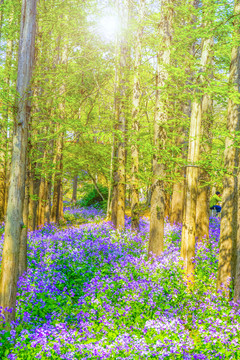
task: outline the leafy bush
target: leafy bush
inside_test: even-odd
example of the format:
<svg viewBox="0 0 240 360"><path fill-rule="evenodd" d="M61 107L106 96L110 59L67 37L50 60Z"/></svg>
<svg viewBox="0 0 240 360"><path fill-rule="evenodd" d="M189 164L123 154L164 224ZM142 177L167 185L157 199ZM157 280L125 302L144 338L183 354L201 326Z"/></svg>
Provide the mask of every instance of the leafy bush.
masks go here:
<svg viewBox="0 0 240 360"><path fill-rule="evenodd" d="M77 224L85 223L86 221L86 220L83 216L81 212L74 211L74 209L73 208L73 212L69 211L65 211L64 214L64 221L68 223L72 224L79 223Z"/></svg>
<svg viewBox="0 0 240 360"><path fill-rule="evenodd" d="M64 220L68 222L74 222L76 218L75 218L74 214L68 213L70 212L65 212L64 215Z"/></svg>
<svg viewBox="0 0 240 360"><path fill-rule="evenodd" d="M86 184L85 187L84 191L84 195L78 203L77 205L81 206L82 207L87 207L92 206L103 209L106 209L107 205L108 193L108 188L102 185L98 184L98 186L99 190L104 198L104 201L96 189L94 185L90 185Z"/></svg>

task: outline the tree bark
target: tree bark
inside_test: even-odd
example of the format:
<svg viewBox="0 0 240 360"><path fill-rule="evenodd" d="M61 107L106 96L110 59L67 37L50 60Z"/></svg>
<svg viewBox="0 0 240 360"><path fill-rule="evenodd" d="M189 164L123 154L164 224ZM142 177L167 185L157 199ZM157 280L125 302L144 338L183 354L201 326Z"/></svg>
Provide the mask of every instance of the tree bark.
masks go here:
<svg viewBox="0 0 240 360"><path fill-rule="evenodd" d="M51 218L51 198L52 182L50 178L47 183L47 189L48 187L47 194L47 200L45 210L45 217L48 224L50 224Z"/></svg>
<svg viewBox="0 0 240 360"><path fill-rule="evenodd" d="M113 179L112 192L111 211L111 220L115 227L117 227L117 210L118 192L118 186L117 188L118 182L117 161L117 160L116 141L115 136L114 134L113 153Z"/></svg>
<svg viewBox="0 0 240 360"><path fill-rule="evenodd" d="M192 105L192 110L190 130L189 141L188 161L189 163L186 170L186 179L185 200L185 204L183 218L182 238L181 243L181 255L184 260L184 266L186 275L188 282L193 282L194 278L194 264L193 259L195 255L195 247L196 225L195 223L196 219L196 210L197 190L198 168L197 163L199 159L199 141L201 121L201 104L195 101Z"/></svg>
<svg viewBox="0 0 240 360"><path fill-rule="evenodd" d="M59 122L56 127L56 131L59 135L56 141L55 166L54 186L53 191L53 200L51 212L51 220L59 225L59 221L63 218L63 186L62 182L63 166L63 147L64 141L63 143L64 134L61 130L61 123ZM63 99L66 91L65 84L61 85L59 93L61 99L60 100L58 108L58 116L62 123L65 115L65 103ZM68 57L67 59L67 49L68 48L64 47L61 55L60 50L60 42L61 38L59 36L58 41L58 58L57 62L63 66L63 64L67 70Z"/></svg>
<svg viewBox="0 0 240 360"><path fill-rule="evenodd" d="M154 119L154 140L155 152L153 158L153 175L151 191L150 225L150 232L148 252L148 259L162 254L163 248L164 223L165 203L164 178L165 176L165 166L160 157L161 150L164 149L167 136L165 127L167 120L166 104L161 96L162 94L160 88L164 87L168 74L166 69L166 65L170 65L170 52L173 12L173 0L164 0L162 2L161 17L159 27L159 34L162 41L162 48L159 52L157 58L156 93L156 105Z"/></svg>
<svg viewBox="0 0 240 360"><path fill-rule="evenodd" d="M29 168L29 219L28 226L29 224L29 229L33 231L36 230L37 224L37 207L38 205L37 200L39 193L39 187L40 185L39 180L36 176L36 171L35 173L36 168L36 164L34 161L34 163L30 161Z"/></svg>
<svg viewBox="0 0 240 360"><path fill-rule="evenodd" d="M198 189L196 211L196 237L201 241L204 237L207 241L209 237L209 216L210 208L209 210L210 187L207 183L210 181L210 177L208 174L207 169L201 169L199 174L198 185ZM204 94L202 101L202 136L200 148L200 156L202 161L210 154L211 150L212 138L211 129L213 122L213 102L209 94ZM209 65L212 69L213 63L213 56L212 53L209 57L208 62ZM211 50L214 44L212 37L208 41L208 45ZM209 78L212 78L212 74L210 74Z"/></svg>
<svg viewBox="0 0 240 360"><path fill-rule="evenodd" d="M108 189L108 194L107 209L107 213L106 220L109 221L111 219L112 215L112 196L113 178L113 166L114 148L114 140L113 138L112 150L111 154L110 171L110 178L108 184L109 184Z"/></svg>
<svg viewBox="0 0 240 360"><path fill-rule="evenodd" d="M10 323L11 321L15 320L17 284L18 277L19 253L21 230L23 225L23 207L24 197L27 139L28 122L30 109L29 95L30 97L30 83L32 75L35 45L36 19L36 0L22 0L22 7L21 24L18 63L17 88L18 99L17 106L17 113L13 137L13 146L8 203L7 209L4 244L2 258L0 282L0 305L2 306L6 322ZM7 311L10 307L11 312Z"/></svg>
<svg viewBox="0 0 240 360"><path fill-rule="evenodd" d="M28 164L26 164L27 169L26 174L25 188L24 190L25 194L24 194L23 215L23 226L21 232L20 242L19 261L19 277L23 275L23 273L27 271L27 243L28 225L29 205L29 177Z"/></svg>
<svg viewBox="0 0 240 360"><path fill-rule="evenodd" d="M200 173L198 181L197 201L196 208L196 236L198 239L198 241L202 241L204 238L207 242L209 238L209 211L210 213L209 207L210 189L209 185L206 185L206 182L209 181L209 176L207 172L203 170L200 170ZM202 185L203 187L200 186Z"/></svg>
<svg viewBox="0 0 240 360"><path fill-rule="evenodd" d="M179 180L179 182L173 184L173 189L171 207L171 209L170 222L172 226L175 223L181 223L182 221L183 212L184 196L184 180Z"/></svg>
<svg viewBox="0 0 240 360"><path fill-rule="evenodd" d="M218 271L217 288L219 289L223 288L227 296L230 294L230 285L234 280L236 268L236 253L237 231L237 169L239 162L239 151L235 144L238 131L239 133L240 121L239 104L234 102L235 96L229 97L228 106L227 127L229 134L225 141L224 163L224 167L226 171L223 181L222 208L220 238L220 245ZM231 54L231 59L229 79L230 86L232 86L232 90L239 93L240 89L240 46L233 46ZM238 17L240 13L240 0L235 0L234 11L235 16L234 23L234 39L238 38L240 33L239 28L239 22ZM240 280L235 280L235 282Z"/></svg>
<svg viewBox="0 0 240 360"><path fill-rule="evenodd" d="M186 169L179 170L179 177L180 179L178 183L174 183L173 187L172 202L170 221L171 224L176 223L183 223L183 215L185 203L185 189ZM182 126L180 126L179 133L177 140L176 145L182 147L182 158L186 159L186 154L188 150L186 145L188 144L186 140L188 135L186 129ZM183 117L183 123L187 119L191 120L191 101L192 100L188 99L181 104L182 111ZM189 66L189 64L186 64L186 71L188 74L188 78L186 83L187 87L192 81L193 76L192 71ZM193 58L195 55L195 51L196 41L190 45L189 53ZM191 6L195 9L197 9L199 5L199 0L191 0ZM191 20L190 22L193 26L197 20L195 15L191 15ZM187 88L186 93L190 96L191 90Z"/></svg>
<svg viewBox="0 0 240 360"><path fill-rule="evenodd" d="M5 187L5 193L4 210L4 216L6 216L7 207L8 199L9 188L10 172L10 164L11 166L10 159L10 153L9 148L11 143L8 138L7 148L6 165L6 170Z"/></svg>
<svg viewBox="0 0 240 360"><path fill-rule="evenodd" d="M0 157L0 222L2 222L4 220L5 210L6 184L7 179L6 178L6 170L5 165L6 147L5 149L6 142L6 138L7 134L6 133L3 129L4 124L2 127L1 125L1 133L2 137L0 145L1 146Z"/></svg>
<svg viewBox="0 0 240 360"><path fill-rule="evenodd" d="M116 67L116 71L115 111L115 129L117 130L114 135L114 147L113 180L112 219L112 220L117 229L121 230L125 228L125 204L126 182L126 140L127 118L127 109L128 85L128 74L129 48L127 41L126 34L128 23L129 0L126 0L122 8L121 9L123 17L125 21L125 33L120 40L120 46L119 63Z"/></svg>
<svg viewBox="0 0 240 360"><path fill-rule="evenodd" d="M97 184L96 180L92 174L90 173L89 168L88 166L88 174L92 180L95 188L100 197L101 197L102 201L106 200L104 198L104 197L101 192Z"/></svg>
<svg viewBox="0 0 240 360"><path fill-rule="evenodd" d="M117 157L118 161L117 168L118 166L117 173L117 212L116 227L121 230L125 228L125 201L126 185L125 187L126 179L126 145L125 141L126 123L126 114L125 109L126 95L124 74L123 73L126 67L127 63L127 49L124 43L122 43L121 46L120 66L122 71L122 80L120 80L120 97L119 112L118 125L119 135L117 149Z"/></svg>
<svg viewBox="0 0 240 360"><path fill-rule="evenodd" d="M45 216L47 203L48 195L48 183L44 176L42 176L40 181L39 194L38 204L37 211L37 226L38 228L44 225L45 223Z"/></svg>
<svg viewBox="0 0 240 360"><path fill-rule="evenodd" d="M5 69L4 68L5 76L5 83L4 90L6 93L6 100L7 104L5 106L3 110L3 116L1 120L1 142L0 149L1 147L0 154L0 221L3 221L4 219L6 207L7 191L7 183L9 179L7 178L8 154L8 143L9 141L7 133L9 129L9 107L8 103L9 101L10 79L10 74L12 61L13 45L13 41L8 39L7 42L6 54Z"/></svg>
<svg viewBox="0 0 240 360"><path fill-rule="evenodd" d="M182 169L179 170L177 166L175 172L178 173L178 182L177 182L173 184L172 195L171 207L170 220L171 226L175 223L182 223L183 216L184 198L184 187L185 183L184 179L185 171ZM184 158L186 157L186 152L184 146L183 146L186 140L186 136L184 127L181 126L178 131L178 136L176 141L176 145L182 149L181 152L181 157ZM190 118L191 114L191 108L189 111L190 105L186 103L182 105L183 109L184 117Z"/></svg>
<svg viewBox="0 0 240 360"><path fill-rule="evenodd" d="M169 191L165 191L165 208L164 217L169 219L170 215L170 203L171 205L170 197L170 193Z"/></svg>
<svg viewBox="0 0 240 360"><path fill-rule="evenodd" d="M141 49L142 44L143 26L142 24L144 13L145 0L140 0L140 26L137 32L136 46L136 50L134 70L133 101L132 99L132 103L133 104L132 111L132 131L131 158L132 162L131 173L131 229L134 231L139 231L139 183L138 179L139 165L139 147L138 143L139 139L139 119L140 107L141 95L140 74L141 56L142 58Z"/></svg>
<svg viewBox="0 0 240 360"><path fill-rule="evenodd" d="M72 198L71 202L74 204L76 204L77 200L77 191L78 179L78 175L75 175L73 179L73 189Z"/></svg>
<svg viewBox="0 0 240 360"><path fill-rule="evenodd" d="M54 181L53 196L53 200L51 212L51 221L52 221L58 224L61 218L63 218L63 197L62 180L62 176L63 164L62 160L63 144L63 135L61 134L59 138L58 140L57 138L56 151L55 164L56 164Z"/></svg>
<svg viewBox="0 0 240 360"><path fill-rule="evenodd" d="M239 302L240 298L240 169L238 168L238 175L237 181L238 185L237 194L238 207L237 212L237 232L236 251L236 267L235 271L234 288L234 300L235 302Z"/></svg>
<svg viewBox="0 0 240 360"><path fill-rule="evenodd" d="M184 207L183 222L181 246L181 255L184 261L184 269L188 287L194 282L194 264L195 248L196 226L196 207L197 195L198 173L198 166L200 147L200 141L202 117L202 110L203 94L202 96L195 92L195 98L192 103L192 107L189 138L188 157L188 163L186 171L185 205ZM201 59L201 63L202 71L205 71L211 57L211 43L207 38L203 43ZM200 75L199 82L200 87L203 82L203 77Z"/></svg>

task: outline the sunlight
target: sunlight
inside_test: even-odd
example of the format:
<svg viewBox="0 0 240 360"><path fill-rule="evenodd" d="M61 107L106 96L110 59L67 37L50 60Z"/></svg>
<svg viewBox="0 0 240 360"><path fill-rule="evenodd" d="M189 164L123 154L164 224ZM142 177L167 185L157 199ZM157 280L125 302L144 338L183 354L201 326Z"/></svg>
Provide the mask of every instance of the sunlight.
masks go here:
<svg viewBox="0 0 240 360"><path fill-rule="evenodd" d="M105 40L109 41L113 41L116 37L120 29L120 22L118 16L114 14L110 14L102 17L99 22L99 33Z"/></svg>

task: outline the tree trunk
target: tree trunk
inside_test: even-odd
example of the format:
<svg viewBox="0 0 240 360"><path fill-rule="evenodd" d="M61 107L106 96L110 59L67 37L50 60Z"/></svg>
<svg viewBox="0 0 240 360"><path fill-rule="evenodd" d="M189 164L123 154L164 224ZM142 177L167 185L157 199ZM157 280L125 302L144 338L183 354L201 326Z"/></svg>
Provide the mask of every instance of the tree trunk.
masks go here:
<svg viewBox="0 0 240 360"><path fill-rule="evenodd" d="M133 231L139 231L139 184L138 180L139 164L139 147L138 143L139 139L139 123L140 103L141 97L140 74L140 69L142 53L141 46L143 31L142 20L143 22L144 12L145 0L140 0L140 26L137 32L135 61L134 72L133 98L132 103L133 104L132 111L132 131L131 158L132 162L131 175L131 227Z"/></svg>
<svg viewBox="0 0 240 360"><path fill-rule="evenodd" d="M230 96L228 103L228 108L227 127L229 134L225 141L224 163L224 167L227 173L224 177L223 182L222 209L221 221L219 258L217 286L218 289L223 288L226 294L229 295L230 288L230 284L234 279L236 268L236 253L237 231L237 182L236 171L239 161L239 151L235 144L236 138L236 134L238 134L240 126L240 116L239 112L240 108L238 102L234 102L236 97ZM230 86L232 86L232 90L239 94L240 88L240 47L233 46L231 54L231 59L229 79ZM235 41L239 36L239 22L238 17L240 13L240 0L235 0L234 12L235 16L234 23L234 35Z"/></svg>
<svg viewBox="0 0 240 360"><path fill-rule="evenodd" d="M237 194L238 207L237 214L237 233L236 252L236 266L234 284L234 300L235 302L239 302L240 298L240 170L238 167L238 176L237 181L238 185Z"/></svg>
<svg viewBox="0 0 240 360"><path fill-rule="evenodd" d="M76 204L77 200L77 194L78 178L78 174L76 173L73 178L73 187L72 198L71 202L74 204ZM80 137L79 133L74 134L76 135L76 143L79 143L79 137ZM79 108L78 114L79 116L79 120L81 116L81 108Z"/></svg>
<svg viewBox="0 0 240 360"><path fill-rule="evenodd" d="M23 275L23 273L27 271L27 243L28 225L29 205L29 171L27 168L26 174L26 178L25 187L24 192L25 190L23 209L23 226L21 232L20 242L19 261L19 277ZM26 167L28 167L28 164L26 164Z"/></svg>
<svg viewBox="0 0 240 360"><path fill-rule="evenodd" d="M64 135L61 129L61 125L60 121L57 125L56 130L59 135L56 141L55 167L54 185L53 192L53 200L51 212L51 220L59 225L59 221L63 218L63 186L62 182L63 166L63 141ZM60 88L59 94L60 96L60 100L58 108L58 116L62 123L65 115L65 103L63 99L65 94L66 89L65 88L65 84L62 84ZM59 36L58 41L58 61L61 65L67 69L67 64L68 60L67 55L67 49L68 48L64 47L61 55L60 50L60 42L61 38Z"/></svg>
<svg viewBox="0 0 240 360"><path fill-rule="evenodd" d="M45 218L47 223L50 224L51 218L51 211L52 205L51 201L52 185L52 175L51 173L47 175L46 180L47 184L46 185L46 193L45 200L46 198L45 209ZM53 138L50 143L50 147L48 153L48 162L49 164L53 162L53 151L54 143ZM52 128L53 130L53 127Z"/></svg>
<svg viewBox="0 0 240 360"><path fill-rule="evenodd" d="M3 110L3 115L1 121L1 140L0 149L1 147L0 154L0 221L4 220L6 206L7 192L6 186L8 181L7 175L8 155L8 144L9 138L8 140L9 120L9 108L8 103ZM10 78L10 74L12 61L13 45L13 41L8 39L7 41L6 56L5 67L4 71L5 75L5 83L4 90L6 94L6 102L9 102ZM1 19L0 21L0 27L1 25ZM12 22L12 18L10 22ZM2 11L1 14L2 17Z"/></svg>
<svg viewBox="0 0 240 360"><path fill-rule="evenodd" d="M170 193L169 191L165 191L165 208L164 217L169 219L170 215L170 203L171 205L170 197Z"/></svg>
<svg viewBox="0 0 240 360"><path fill-rule="evenodd" d="M44 169L46 165L46 161L47 149L45 146L45 148L43 151L43 155L41 167L42 168L38 195L37 214L36 218L37 228L38 228L44 225L45 221L45 210L47 198L46 197L46 189L47 185L45 177L45 173Z"/></svg>
<svg viewBox="0 0 240 360"><path fill-rule="evenodd" d="M112 219L117 229L121 230L125 228L125 204L126 182L126 139L127 117L127 111L128 83L128 74L129 48L126 38L126 34L128 23L128 13L129 1L127 0L122 9L123 14L123 18L126 22L125 27L125 33L122 37L120 43L120 50L119 63L116 69L116 80L117 82L115 96L115 117L116 121L115 128L117 130L114 136L114 148L115 152L113 169L114 169L113 178L113 189L112 212Z"/></svg>
<svg viewBox="0 0 240 360"><path fill-rule="evenodd" d="M179 179L178 183L174 183L173 188L171 210L170 222L173 226L173 223L183 223L183 216L185 200L185 189L186 169L181 169L180 172L176 166L176 170L179 174ZM181 155L183 159L186 159L187 150L187 142L186 140L188 136L186 129L181 125L178 131L179 135L176 142L176 145L182 147ZM186 91L188 95L188 99L183 101L181 105L181 109L183 116L183 124L188 118L190 121L191 115L191 102L190 98L191 90L187 88ZM188 74L188 78L186 82L187 87L192 81L193 77L192 70L187 62L186 64L186 73ZM196 44L195 42L190 45L188 52L189 51L190 56L195 57L195 48ZM199 4L199 0L191 0L191 4L193 8L197 9ZM193 26L196 21L196 16L192 14L190 22Z"/></svg>
<svg viewBox="0 0 240 360"><path fill-rule="evenodd" d="M104 197L101 192L97 184L96 179L97 178L93 178L95 177L90 173L89 168L88 166L88 174L92 180L93 182L93 184L97 192L101 198L103 202L105 200Z"/></svg>
<svg viewBox="0 0 240 360"><path fill-rule="evenodd" d="M198 181L198 186L199 184L197 195L196 217L196 237L197 237L199 241L201 241L205 238L208 242L209 234L209 212L210 212L209 208L210 188L205 182L209 181L209 176L207 172L202 170L201 169L200 174ZM203 187L201 187L201 184L203 184Z"/></svg>
<svg viewBox="0 0 240 360"><path fill-rule="evenodd" d="M8 138L7 148L6 165L6 170L5 187L5 193L4 210L4 216L6 216L7 207L8 197L9 189L10 171L10 164L11 166L10 159L10 155L9 148L10 142Z"/></svg>
<svg viewBox="0 0 240 360"><path fill-rule="evenodd" d="M179 171L179 178L180 178L179 182L174 184L173 187L172 201L171 210L170 222L173 226L173 223L183 223L183 215L185 203L185 191L186 169L184 169ZM182 125L179 130L179 135L177 139L176 145L182 147L182 158L186 159L186 153L188 152L187 145L187 131ZM191 100L189 100L190 96L191 90L187 88L186 91L188 95L188 100L184 101L181 105L183 117L183 123L187 119L191 120ZM186 82L187 87L192 81L193 77L192 70L189 66L189 64L186 64L186 71L188 75L188 78ZM195 57L195 51L196 41L190 45L189 52L190 56ZM191 4L194 9L197 9L199 4L199 0L191 0ZM191 24L194 25L197 19L195 15L191 15Z"/></svg>
<svg viewBox="0 0 240 360"><path fill-rule="evenodd" d="M17 113L13 137L13 146L8 203L7 210L5 232L5 237L2 258L0 282L0 305L2 306L6 322L10 323L11 321L15 320L16 302L17 284L18 276L19 254L21 230L23 225L23 207L24 197L27 138L28 123L30 108L29 98L30 96L30 86L34 57L35 42L36 20L36 0L22 0L22 12L19 49L17 87L18 100L17 107ZM6 308L13 309L10 313Z"/></svg>
<svg viewBox="0 0 240 360"><path fill-rule="evenodd" d="M182 238L181 243L181 255L184 260L184 264L185 272L189 282L193 282L194 276L194 264L193 259L195 255L195 245L196 227L195 223L196 219L196 210L197 190L198 168L197 163L199 159L199 141L201 121L201 103L193 102L192 106L192 110L190 130L189 141L188 160L189 164L186 171L185 204L183 218Z"/></svg>
<svg viewBox="0 0 240 360"><path fill-rule="evenodd" d="M146 206L150 206L151 202L151 188L147 188L146 193Z"/></svg>
<svg viewBox="0 0 240 360"><path fill-rule="evenodd" d="M164 178L165 176L165 166L160 157L161 150L164 149L167 136L165 126L167 122L166 103L162 98L160 89L164 86L168 76L166 66L170 64L170 51L173 13L172 2L171 0L162 1L161 17L159 27L159 33L162 44L161 43L162 48L159 52L157 58L156 93L156 105L154 119L154 139L155 153L153 157L153 175L151 191L150 227L150 232L148 252L148 258L158 256L162 253L163 249L164 222L165 204Z"/></svg>
<svg viewBox="0 0 240 360"><path fill-rule="evenodd" d="M181 223L182 221L183 212L184 194L184 180L179 180L179 182L173 184L173 189L171 207L171 209L170 222L172 226L175 223Z"/></svg>
<svg viewBox="0 0 240 360"><path fill-rule="evenodd" d="M45 210L45 218L47 223L50 224L51 218L51 195L52 183L50 179L49 179L47 183L47 195L46 199L47 198Z"/></svg>
<svg viewBox="0 0 240 360"><path fill-rule="evenodd" d="M5 210L6 184L7 179L6 178L6 174L5 161L6 151L4 141L6 137L7 134L6 133L2 127L1 132L2 137L0 145L1 149L0 154L0 222L2 222L4 220Z"/></svg>
<svg viewBox="0 0 240 360"><path fill-rule="evenodd" d="M185 183L184 179L185 171L176 166L175 171L178 175L178 181L173 184L172 195L171 207L170 222L172 226L175 223L182 223L183 214L184 198L184 187ZM184 146L186 139L186 131L182 125L178 130L178 135L176 141L176 146L181 147L181 158L185 158L186 150ZM189 102L187 102L182 104L183 122L186 118L190 119L191 114L191 110Z"/></svg>
<svg viewBox="0 0 240 360"><path fill-rule="evenodd" d="M117 164L117 160L116 141L116 137L114 134L113 153L113 179L112 192L111 211L111 220L115 227L117 227L117 212L118 190L117 183L118 185L118 179Z"/></svg>
<svg viewBox="0 0 240 360"><path fill-rule="evenodd" d="M183 223L181 247L181 255L184 261L184 269L188 285L192 284L194 280L194 264L195 248L196 226L196 209L197 195L198 173L198 166L200 147L201 126L202 120L202 108L204 95L202 96L196 92L192 105L189 140L188 155L188 163L186 171L185 203L184 205ZM201 65L203 73L205 72L212 58L211 49L212 41L208 39L203 40L202 46ZM199 81L199 86L203 85L203 76L200 74ZM200 90L204 92L204 89Z"/></svg>
<svg viewBox="0 0 240 360"><path fill-rule="evenodd" d="M52 221L58 224L61 218L63 218L63 199L62 178L62 173L63 165L62 161L63 141L63 136L62 134L58 140L57 139L56 152L56 158L55 162L56 166L55 171L56 171L54 179L53 200L51 212L51 221Z"/></svg>
<svg viewBox="0 0 240 360"><path fill-rule="evenodd" d="M77 191L78 179L78 175L75 175L73 179L73 189L72 198L71 202L75 204L76 204L77 200Z"/></svg>
<svg viewBox="0 0 240 360"><path fill-rule="evenodd" d="M48 184L45 178L43 177L42 176L40 183L39 191L39 195L37 211L37 226L38 228L44 225L45 223L45 216L48 193Z"/></svg>
<svg viewBox="0 0 240 360"><path fill-rule="evenodd" d="M111 156L110 169L110 176L108 190L108 194L107 209L107 213L106 220L109 221L111 219L112 215L112 201L111 203L112 196L113 178L113 166L114 148L114 140L113 140Z"/></svg>
<svg viewBox="0 0 240 360"><path fill-rule="evenodd" d="M32 153L33 145L30 137L28 144L28 148L29 156L28 162L29 188L28 186L29 191L29 195L28 224L29 229L32 231L36 230L37 226L37 213L38 199L39 193L40 181L37 175L37 165L36 160L32 160ZM30 134L32 132L31 125L29 126L29 130Z"/></svg>
<svg viewBox="0 0 240 360"><path fill-rule="evenodd" d="M207 183L210 181L210 177L208 174L207 169L201 169L200 171L198 185L199 185L198 190L196 212L196 235L200 242L203 238L208 239L209 237L209 216L210 208L209 210L210 187ZM208 94L204 94L202 101L202 138L200 148L200 156L202 160L210 154L211 150L212 138L211 129L213 122L213 102L211 98ZM212 69L213 63L213 55L211 54L208 59L208 63ZM209 48L212 49L214 44L212 37L208 40L209 44ZM212 74L210 74L209 78L212 78Z"/></svg>
<svg viewBox="0 0 240 360"><path fill-rule="evenodd" d="M36 177L35 171L36 167L36 163L31 163L30 161L29 168L29 221L28 226L29 224L29 229L33 231L36 230L37 224L37 207L38 205L37 200L39 192L39 188L40 184L38 179Z"/></svg>

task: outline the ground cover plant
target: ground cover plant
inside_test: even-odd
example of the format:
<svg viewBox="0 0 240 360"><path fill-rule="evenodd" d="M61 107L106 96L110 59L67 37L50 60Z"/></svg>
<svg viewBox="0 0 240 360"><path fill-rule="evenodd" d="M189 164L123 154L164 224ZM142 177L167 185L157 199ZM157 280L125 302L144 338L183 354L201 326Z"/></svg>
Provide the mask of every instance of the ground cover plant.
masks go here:
<svg viewBox="0 0 240 360"><path fill-rule="evenodd" d="M197 247L196 260L196 285L192 292L188 292L182 278L182 264L179 255L181 229L179 225L170 226L167 222L165 230L165 251L153 264L146 260L149 225L148 219L141 219L140 232L136 234L130 230L130 218L126 218L126 230L121 232L115 230L110 222L85 224L62 230L52 224L29 234L28 255L28 272L18 280L17 318L15 326L11 331L1 330L0 358L16 360L45 359L193 359L240 359L240 346L239 342L240 320L237 304L227 302L222 294L215 292L219 233L219 219L211 218L209 246L200 242Z"/></svg>
<svg viewBox="0 0 240 360"><path fill-rule="evenodd" d="M65 220L67 224L78 224L85 223L89 221L95 220L95 222L99 221L103 219L105 214L103 210L92 206L85 208L86 207L76 206L72 206L68 204L63 208L64 214L64 222Z"/></svg>

